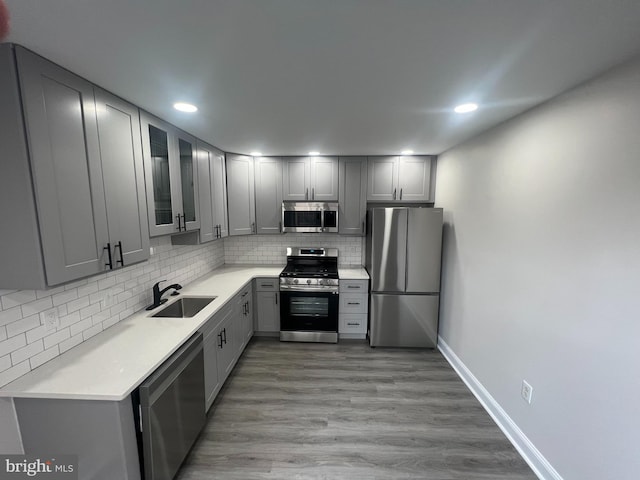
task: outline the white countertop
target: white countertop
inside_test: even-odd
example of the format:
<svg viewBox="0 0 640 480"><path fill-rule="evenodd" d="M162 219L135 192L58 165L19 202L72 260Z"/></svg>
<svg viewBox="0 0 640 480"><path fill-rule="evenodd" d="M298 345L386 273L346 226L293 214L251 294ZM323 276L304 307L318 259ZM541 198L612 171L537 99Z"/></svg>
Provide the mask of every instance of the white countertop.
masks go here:
<svg viewBox="0 0 640 480"><path fill-rule="evenodd" d="M361 266L349 266L345 267L339 267L338 273L340 279L365 280L369 280L369 276L366 270Z"/></svg>
<svg viewBox="0 0 640 480"><path fill-rule="evenodd" d="M189 338L228 301L234 297L246 283L257 277L277 277L283 268L283 265L265 266L223 266L180 290L182 295L217 296L215 300L192 318L149 318L154 312L141 311L122 321L8 384L0 388L0 397L45 398L119 401L125 398L146 378Z"/></svg>
<svg viewBox="0 0 640 480"><path fill-rule="evenodd" d="M284 265L264 266L226 265L184 287L181 291L181 296L217 296L215 300L192 318L150 318L156 311L149 312L142 310L10 383L0 388L0 397L45 398L119 401L125 398L146 378L244 287L248 282L257 277L278 277ZM359 266L339 268L339 277L343 279L369 279L366 270Z"/></svg>

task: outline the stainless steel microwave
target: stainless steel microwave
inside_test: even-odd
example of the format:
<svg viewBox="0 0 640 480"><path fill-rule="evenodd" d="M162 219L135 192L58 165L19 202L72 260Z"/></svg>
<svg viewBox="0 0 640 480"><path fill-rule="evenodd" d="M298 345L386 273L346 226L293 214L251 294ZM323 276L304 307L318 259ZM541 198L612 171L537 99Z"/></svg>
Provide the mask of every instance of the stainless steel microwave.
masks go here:
<svg viewBox="0 0 640 480"><path fill-rule="evenodd" d="M317 232L338 233L338 203L304 202L283 202L282 217L283 232L292 232L313 233Z"/></svg>

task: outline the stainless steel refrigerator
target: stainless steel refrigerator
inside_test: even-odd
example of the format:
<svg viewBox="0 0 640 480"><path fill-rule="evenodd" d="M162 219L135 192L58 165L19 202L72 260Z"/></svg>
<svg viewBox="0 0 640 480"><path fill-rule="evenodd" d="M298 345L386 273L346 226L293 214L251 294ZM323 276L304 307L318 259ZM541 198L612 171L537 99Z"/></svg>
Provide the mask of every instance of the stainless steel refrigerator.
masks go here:
<svg viewBox="0 0 640 480"><path fill-rule="evenodd" d="M369 337L371 346L416 347L435 348L437 341L441 259L443 210L439 208L372 208L367 211L366 268L371 278Z"/></svg>

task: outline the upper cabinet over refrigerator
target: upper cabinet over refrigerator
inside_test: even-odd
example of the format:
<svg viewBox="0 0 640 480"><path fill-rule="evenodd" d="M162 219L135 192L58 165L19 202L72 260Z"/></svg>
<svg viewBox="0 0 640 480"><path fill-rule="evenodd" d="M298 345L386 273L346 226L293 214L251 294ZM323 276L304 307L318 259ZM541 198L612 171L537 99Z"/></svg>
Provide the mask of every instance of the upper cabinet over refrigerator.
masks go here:
<svg viewBox="0 0 640 480"><path fill-rule="evenodd" d="M369 157L367 200L371 202L385 202L420 203L433 202L430 189L431 181L432 156L382 156L380 157Z"/></svg>
<svg viewBox="0 0 640 480"><path fill-rule="evenodd" d="M155 236L194 230L200 228L196 154L196 139L173 126L145 112L141 112L141 129L144 153L150 235Z"/></svg>

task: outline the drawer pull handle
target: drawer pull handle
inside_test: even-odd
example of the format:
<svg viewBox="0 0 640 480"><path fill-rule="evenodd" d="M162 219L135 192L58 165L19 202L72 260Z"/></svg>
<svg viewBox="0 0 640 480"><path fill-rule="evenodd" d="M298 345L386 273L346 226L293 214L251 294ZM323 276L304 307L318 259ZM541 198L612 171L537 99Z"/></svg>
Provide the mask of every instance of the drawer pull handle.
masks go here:
<svg viewBox="0 0 640 480"><path fill-rule="evenodd" d="M347 288L352 289L361 289L361 286L355 285L348 285Z"/></svg>
<svg viewBox="0 0 640 480"><path fill-rule="evenodd" d="M275 286L272 284L261 284L261 287L269 288L273 288Z"/></svg>
<svg viewBox="0 0 640 480"><path fill-rule="evenodd" d="M348 302L348 305L360 305L360 302Z"/></svg>
<svg viewBox="0 0 640 480"><path fill-rule="evenodd" d="M359 323L349 322L348 321L347 325L352 326L357 326L361 325Z"/></svg>

